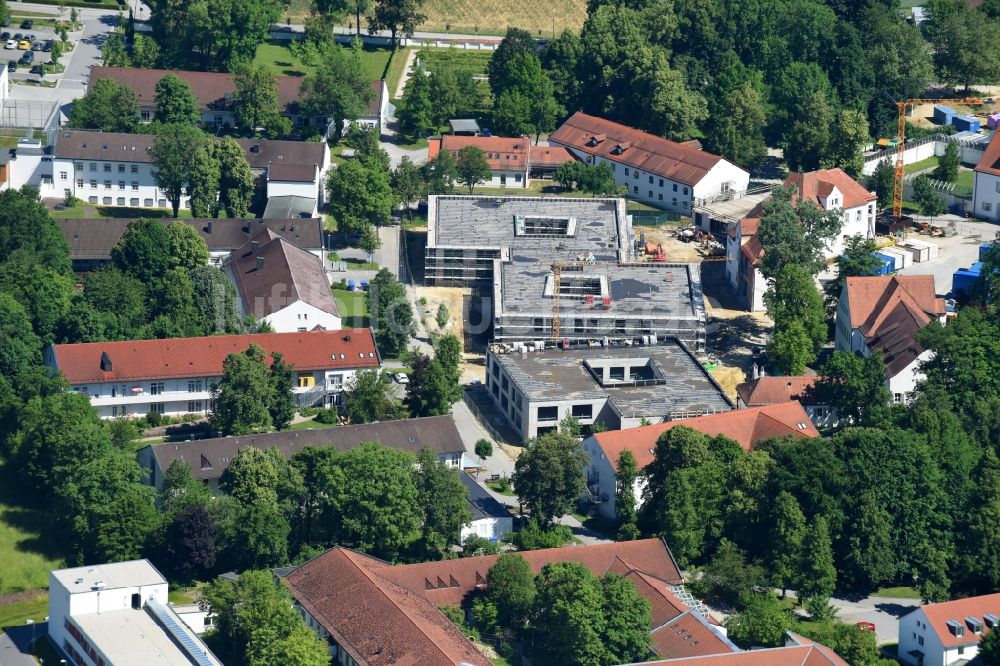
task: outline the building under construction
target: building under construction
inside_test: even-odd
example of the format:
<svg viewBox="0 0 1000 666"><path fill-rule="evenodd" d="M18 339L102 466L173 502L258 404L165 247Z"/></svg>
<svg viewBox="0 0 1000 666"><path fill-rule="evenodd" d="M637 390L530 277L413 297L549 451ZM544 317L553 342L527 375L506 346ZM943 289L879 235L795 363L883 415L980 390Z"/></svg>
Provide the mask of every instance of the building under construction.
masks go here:
<svg viewBox="0 0 1000 666"><path fill-rule="evenodd" d="M424 279L428 285L467 287L492 298L493 339L500 343L527 342L597 341L605 344L651 336L678 338L692 351L704 350L705 320L699 264L656 262L637 263L635 257L635 235L625 211L625 199L602 198L430 196L428 207L428 236Z"/></svg>

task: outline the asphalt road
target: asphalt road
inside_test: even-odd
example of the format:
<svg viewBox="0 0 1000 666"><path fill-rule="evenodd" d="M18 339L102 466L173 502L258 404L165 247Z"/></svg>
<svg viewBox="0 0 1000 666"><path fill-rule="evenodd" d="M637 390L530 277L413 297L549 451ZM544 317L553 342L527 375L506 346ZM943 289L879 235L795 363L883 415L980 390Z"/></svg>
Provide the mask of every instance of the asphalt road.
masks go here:
<svg viewBox="0 0 1000 666"><path fill-rule="evenodd" d="M893 643L898 640L899 618L917 608L920 604L920 600L883 597L868 597L860 600L851 600L840 598L832 598L831 602L839 611L838 617L843 621L849 624L865 621L874 623L879 644Z"/></svg>

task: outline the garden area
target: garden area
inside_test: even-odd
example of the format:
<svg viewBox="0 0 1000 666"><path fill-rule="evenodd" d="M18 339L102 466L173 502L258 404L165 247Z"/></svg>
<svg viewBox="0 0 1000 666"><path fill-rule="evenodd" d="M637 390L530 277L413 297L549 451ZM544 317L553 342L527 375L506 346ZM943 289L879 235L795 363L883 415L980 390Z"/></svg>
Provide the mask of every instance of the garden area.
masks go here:
<svg viewBox="0 0 1000 666"><path fill-rule="evenodd" d="M315 71L316 67L302 61L284 41L271 40L258 46L253 64L269 66L275 75L288 76L305 76ZM365 45L362 51L361 58L362 69L366 76L372 80L386 79L390 94L402 73L402 68L406 54L401 52L394 56L390 49ZM390 67L390 61L401 60L397 68Z"/></svg>
<svg viewBox="0 0 1000 666"><path fill-rule="evenodd" d="M336 284L332 287L333 296L342 319L342 327L347 328L367 328L370 324L368 297L368 293L360 290L349 291L346 285Z"/></svg>

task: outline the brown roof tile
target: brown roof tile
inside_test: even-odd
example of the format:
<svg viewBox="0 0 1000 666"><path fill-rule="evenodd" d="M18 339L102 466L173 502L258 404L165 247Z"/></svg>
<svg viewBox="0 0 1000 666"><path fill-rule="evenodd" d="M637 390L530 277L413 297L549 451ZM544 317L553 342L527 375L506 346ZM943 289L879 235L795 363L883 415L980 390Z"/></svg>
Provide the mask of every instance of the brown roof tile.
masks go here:
<svg viewBox="0 0 1000 666"><path fill-rule="evenodd" d="M229 252L242 246L262 231L268 230L301 248L309 250L318 250L322 248L322 220L318 218L272 219L245 220L241 219L181 219L177 220L153 218L165 226L175 221L192 226L205 241L211 252ZM70 257L74 260L110 260L111 252L133 219L128 218L55 219L70 247Z"/></svg>
<svg viewBox="0 0 1000 666"><path fill-rule="evenodd" d="M277 448L286 458L290 458L307 446L345 451L355 448L364 442L374 441L391 448L417 453L425 447L440 455L464 452L465 448L452 416L447 415L365 424L346 425L312 430L286 431L231 437L226 437L162 444L151 447L151 452L160 470L164 471L177 459L189 464L196 479L206 481L219 478L238 451L249 446L262 450Z"/></svg>
<svg viewBox="0 0 1000 666"><path fill-rule="evenodd" d="M924 613L930 626L946 648L977 643L990 631L983 622L983 614L990 614L1000 617L1000 593L996 593L938 603L927 604L917 609ZM965 617L973 617L983 624L983 635L977 635L965 624ZM949 630L947 624L949 620L956 620L965 627L964 636L955 636Z"/></svg>
<svg viewBox="0 0 1000 666"><path fill-rule="evenodd" d="M704 618L692 611L688 611L654 630L651 635L653 652L660 657L667 659L734 653L740 651L729 640L721 636Z"/></svg>
<svg viewBox="0 0 1000 666"><path fill-rule="evenodd" d="M279 165L293 165L320 166L324 163L326 144L322 142L295 141L256 139L236 139L237 143L243 148L251 168L259 170L266 169L270 164L272 168Z"/></svg>
<svg viewBox="0 0 1000 666"><path fill-rule="evenodd" d="M54 151L55 158L151 163L152 159L150 150L155 138L153 135L120 133L106 133L97 131L75 130L60 130L57 135Z"/></svg>
<svg viewBox="0 0 1000 666"><path fill-rule="evenodd" d="M173 74L188 82L201 110L228 110L232 106L231 97L236 91L233 74L224 73L202 72L193 71L94 66L91 71L88 90L94 86L98 80L106 78L114 80L133 89L137 95L140 107L149 108L155 106L155 88L160 79L169 74ZM296 114L303 77L276 76L278 101L285 114Z"/></svg>
<svg viewBox="0 0 1000 666"><path fill-rule="evenodd" d="M332 315L339 316L326 274L320 259L313 254L294 245L268 229L262 232L254 239L231 253L230 269L234 277L245 311L259 320L280 310L300 300Z"/></svg>
<svg viewBox="0 0 1000 666"><path fill-rule="evenodd" d="M529 139L525 137L517 138L509 138L490 136L473 136L445 135L438 139L434 139L429 145L428 159L433 159L441 149L455 153L468 146L477 147L485 153L486 160L492 170L525 171L527 167L530 143Z"/></svg>
<svg viewBox="0 0 1000 666"><path fill-rule="evenodd" d="M686 426L710 436L723 435L735 441L745 450L750 450L756 442L772 437L787 435L796 435L810 438L819 437L819 433L800 404L794 401L784 403L750 408L622 430L599 433L593 436L609 461L614 467L621 452L625 450L631 451L640 470L653 461L657 441L660 435L676 426Z"/></svg>
<svg viewBox="0 0 1000 666"><path fill-rule="evenodd" d="M558 146L546 146L532 145L529 150L529 158L528 156L529 167L557 167L565 163L575 161L575 157L567 148Z"/></svg>
<svg viewBox="0 0 1000 666"><path fill-rule="evenodd" d="M826 198L832 191L835 186L843 196L843 202L839 207L844 209L857 207L876 200L876 195L867 190L840 168L835 168L802 173L791 173L784 181L785 186L794 185L798 193L797 198L811 200L819 206L819 197Z"/></svg>
<svg viewBox="0 0 1000 666"><path fill-rule="evenodd" d="M796 400L801 402L804 395L814 384L818 377L812 376L765 376L752 381L740 384L736 388L737 393L746 406L751 407L768 405Z"/></svg>
<svg viewBox="0 0 1000 666"><path fill-rule="evenodd" d="M221 376L226 355L244 351L253 343L261 346L266 353L281 352L288 363L300 371L328 369L376 367L381 363L371 329L346 329L338 331L312 331L301 333L277 333L67 344L53 345L52 350L57 368L72 385L120 381L125 382L155 379ZM111 360L111 368L103 371L101 361L104 354Z"/></svg>
<svg viewBox="0 0 1000 666"><path fill-rule="evenodd" d="M976 166L974 170L985 173L1000 176L1000 138L998 138L998 132L994 134L982 156Z"/></svg>
<svg viewBox="0 0 1000 666"><path fill-rule="evenodd" d="M267 175L269 181L312 182L316 181L318 177L318 165L277 163L268 165L268 171Z"/></svg>
<svg viewBox="0 0 1000 666"><path fill-rule="evenodd" d="M722 158L686 145L604 119L577 112L562 124L549 138L550 145L560 145L644 170L693 187L702 180L705 176Z"/></svg>

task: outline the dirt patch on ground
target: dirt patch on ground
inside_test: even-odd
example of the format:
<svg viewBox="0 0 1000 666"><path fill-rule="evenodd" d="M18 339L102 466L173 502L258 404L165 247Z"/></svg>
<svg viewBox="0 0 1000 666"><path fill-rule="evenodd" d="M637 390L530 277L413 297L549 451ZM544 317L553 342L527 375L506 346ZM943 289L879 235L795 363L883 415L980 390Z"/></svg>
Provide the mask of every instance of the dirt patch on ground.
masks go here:
<svg viewBox="0 0 1000 666"><path fill-rule="evenodd" d="M4 606L18 602L30 600L46 595L46 590L35 590L30 590L17 592L13 592L0 595L0 606Z"/></svg>
<svg viewBox="0 0 1000 666"><path fill-rule="evenodd" d="M700 261L704 258L699 250L698 242L684 242L676 238L674 234L674 228L665 226L659 227L645 227L637 226L635 230L637 239L642 235L646 243L651 243L657 245L662 245L667 262L691 262Z"/></svg>
<svg viewBox="0 0 1000 666"><path fill-rule="evenodd" d="M709 371L713 377L724 389L729 397L736 400L736 386L746 381L747 376L751 373L755 354L763 350L774 325L763 313L717 309L713 310L707 326L707 351L710 361L717 366Z"/></svg>

